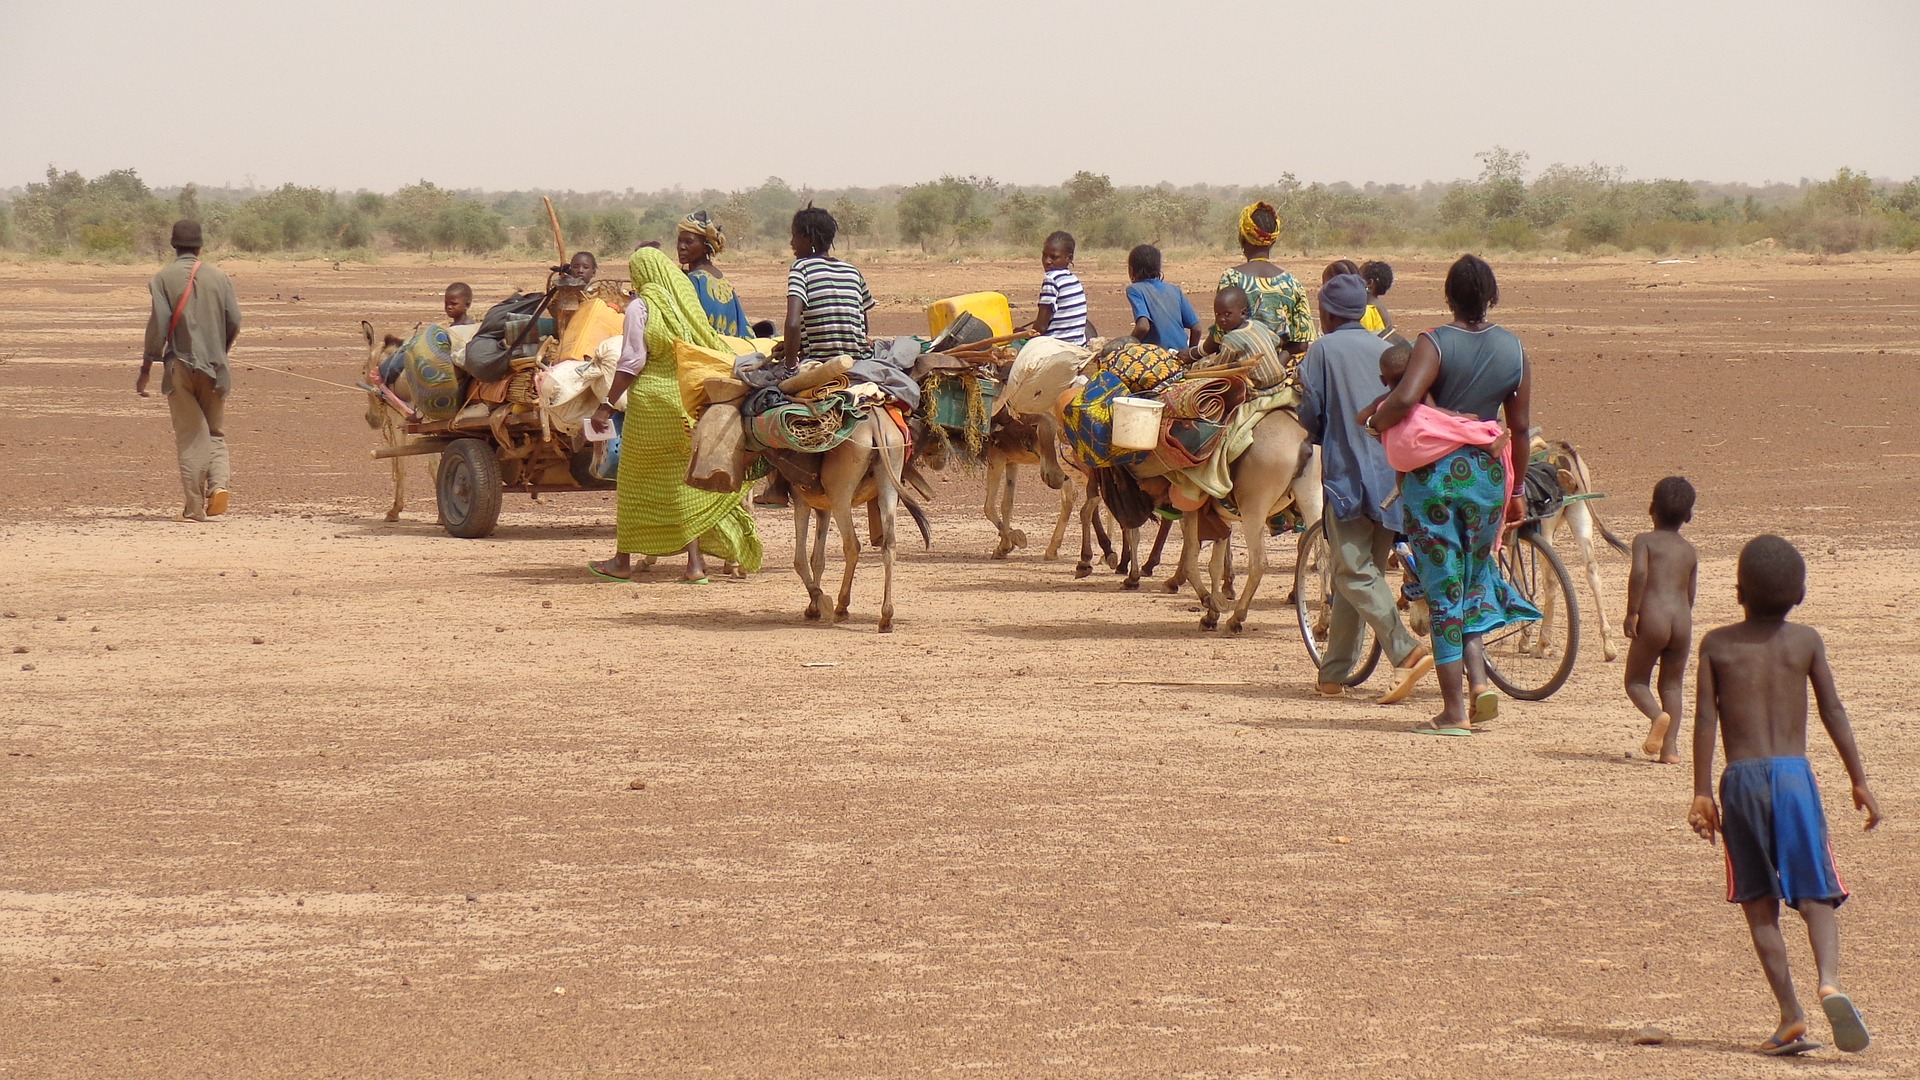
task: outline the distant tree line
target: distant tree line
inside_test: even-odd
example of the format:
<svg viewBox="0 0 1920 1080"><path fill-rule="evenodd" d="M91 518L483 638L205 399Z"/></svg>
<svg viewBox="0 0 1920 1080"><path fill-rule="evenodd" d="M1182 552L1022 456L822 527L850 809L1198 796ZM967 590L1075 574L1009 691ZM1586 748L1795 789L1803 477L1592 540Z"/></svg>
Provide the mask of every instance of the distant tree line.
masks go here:
<svg viewBox="0 0 1920 1080"><path fill-rule="evenodd" d="M1073 231L1082 249L1123 249L1136 244L1229 247L1241 205L1262 197L1279 208L1285 250L1307 254L1405 249L1667 253L1709 251L1767 242L1806 252L1920 249L1920 178L1890 185L1843 167L1830 179L1764 187L1669 180L1627 180L1619 167L1553 164L1530 175L1527 154L1497 147L1480 155L1476 180L1418 185L1303 184L1289 173L1265 186L1123 187L1104 175L1082 170L1055 187L1007 185L982 177L951 175L909 186L835 190L795 189L777 176L741 191L552 193L568 246L621 257L644 239L670 243L678 220L691 209L706 208L719 219L735 249L784 251L790 214L808 202L829 208L840 222L843 249L898 248L933 254L993 253L1034 248L1055 228ZM478 254L553 250L541 192L456 192L423 180L390 194L334 191L289 184L266 191L186 187L155 192L130 168L90 178L49 167L44 182L30 184L0 205L0 248L44 256L133 257L164 253L169 224L180 216L201 219L213 248L252 254L311 252L366 259L387 251Z"/></svg>

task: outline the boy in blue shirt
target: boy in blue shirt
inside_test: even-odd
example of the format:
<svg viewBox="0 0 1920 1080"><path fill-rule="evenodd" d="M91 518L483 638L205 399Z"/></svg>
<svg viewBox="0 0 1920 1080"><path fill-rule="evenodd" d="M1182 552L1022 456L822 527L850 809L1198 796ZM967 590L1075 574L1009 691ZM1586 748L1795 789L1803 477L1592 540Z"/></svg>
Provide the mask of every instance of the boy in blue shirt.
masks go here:
<svg viewBox="0 0 1920 1080"><path fill-rule="evenodd" d="M1153 245L1140 245L1131 250L1128 261L1130 281L1127 296L1135 321L1132 335L1139 341L1174 351L1197 346L1201 337L1200 322L1194 309L1182 291L1161 278L1161 252Z"/></svg>

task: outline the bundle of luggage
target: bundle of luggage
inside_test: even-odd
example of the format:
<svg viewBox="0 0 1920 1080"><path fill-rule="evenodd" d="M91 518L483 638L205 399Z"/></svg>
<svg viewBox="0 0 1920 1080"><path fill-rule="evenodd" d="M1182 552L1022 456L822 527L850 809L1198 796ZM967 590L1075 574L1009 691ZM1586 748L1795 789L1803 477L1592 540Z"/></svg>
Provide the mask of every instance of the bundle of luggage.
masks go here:
<svg viewBox="0 0 1920 1080"><path fill-rule="evenodd" d="M873 355L859 358L844 355L828 360L795 364L756 354L740 357L726 374L705 376L698 399L687 393L688 362L681 356L683 398L694 421L687 485L707 491L737 491L746 481L754 457L766 454L820 455L842 444L869 415L883 414L905 430L905 417L920 404L920 390L908 373L920 349L911 338L877 341Z"/></svg>

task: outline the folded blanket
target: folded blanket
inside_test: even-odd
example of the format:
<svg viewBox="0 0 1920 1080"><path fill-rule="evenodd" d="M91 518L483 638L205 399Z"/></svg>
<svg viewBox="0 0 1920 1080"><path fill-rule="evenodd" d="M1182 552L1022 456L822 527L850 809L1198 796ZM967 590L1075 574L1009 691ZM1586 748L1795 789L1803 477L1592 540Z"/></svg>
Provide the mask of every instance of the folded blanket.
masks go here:
<svg viewBox="0 0 1920 1080"><path fill-rule="evenodd" d="M812 402L791 401L771 407L748 418L745 431L749 448L755 450L789 450L802 453L822 453L835 447L846 440L866 412L848 393L841 392L828 395Z"/></svg>
<svg viewBox="0 0 1920 1080"><path fill-rule="evenodd" d="M1175 469L1196 468L1211 455L1220 441L1225 429L1223 424L1206 420L1193 420L1181 419L1168 422L1163 429L1161 442L1158 452L1165 463Z"/></svg>
<svg viewBox="0 0 1920 1080"><path fill-rule="evenodd" d="M1128 394L1148 395L1166 383L1179 377L1183 369L1177 354L1170 350L1154 345L1131 341L1126 344L1108 350L1095 358L1095 366L1116 375L1124 385Z"/></svg>
<svg viewBox="0 0 1920 1080"><path fill-rule="evenodd" d="M1163 415L1169 420L1205 420L1217 425L1225 422L1228 416L1247 399L1247 382L1238 379L1204 378L1195 375L1175 382L1161 390L1159 397L1165 407Z"/></svg>

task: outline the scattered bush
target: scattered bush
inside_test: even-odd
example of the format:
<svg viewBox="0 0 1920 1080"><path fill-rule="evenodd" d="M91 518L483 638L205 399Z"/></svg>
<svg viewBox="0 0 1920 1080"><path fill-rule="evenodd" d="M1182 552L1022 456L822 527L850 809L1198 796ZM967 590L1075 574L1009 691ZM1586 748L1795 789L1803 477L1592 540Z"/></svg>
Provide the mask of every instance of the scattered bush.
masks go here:
<svg viewBox="0 0 1920 1080"><path fill-rule="evenodd" d="M1705 251L1774 238L1791 249L1825 254L1880 248L1920 250L1920 178L1890 186L1845 168L1826 180L1760 188L1667 180L1629 181L1613 166L1551 164L1528 180L1526 154L1497 147L1481 155L1475 180L1413 186L1304 183L1289 173L1265 187L1119 187L1107 175L1079 170L1056 188L1006 188L987 178L950 176L908 187L821 192L795 188L777 176L737 191L566 194L553 196L568 244L620 259L642 240L671 245L680 217L696 207L716 213L733 249L784 253L791 214L808 203L829 207L839 220L841 248L906 243L930 252L1002 244L1031 253L1056 226L1073 231L1082 250L1123 249L1145 241L1231 250L1241 206L1260 197L1275 203L1282 221L1280 248L1291 255L1360 255L1410 245L1442 250L1537 250L1546 244L1589 253ZM512 192L480 197L421 181L391 193L342 193L288 184L267 192L183 188L157 194L130 168L92 178L51 168L0 212L0 246L53 255L78 253L105 259L165 253L168 227L178 216L200 219L212 244L248 252L389 250L488 253L512 244L545 260L554 252L545 206L536 192Z"/></svg>

